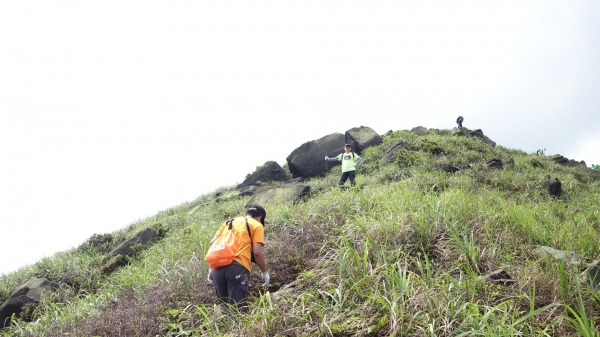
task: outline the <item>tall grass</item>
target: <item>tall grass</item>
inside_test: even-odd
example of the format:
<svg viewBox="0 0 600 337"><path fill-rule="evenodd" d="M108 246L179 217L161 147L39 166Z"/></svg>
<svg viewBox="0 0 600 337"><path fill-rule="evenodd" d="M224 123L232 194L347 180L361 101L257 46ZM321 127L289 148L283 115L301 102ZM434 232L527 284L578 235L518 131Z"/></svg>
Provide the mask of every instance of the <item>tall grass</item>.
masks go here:
<svg viewBox="0 0 600 337"><path fill-rule="evenodd" d="M203 261L208 242L223 220L243 213L248 197L228 199L217 203L213 192L191 202L158 213L113 234L121 240L148 226L162 226L169 230L163 240L141 253L128 265L107 276L100 273L103 252L77 249L56 255L0 279L0 299L6 299L15 287L33 274L58 280L68 272L75 272L81 281L78 291L66 286L46 299L31 313L32 322L16 319L4 336L83 335L129 336L144 333L165 336L546 336L569 335L597 336L600 309L597 295L580 276L583 267L537 257L532 251L539 245L573 251L589 259L600 259L600 181L582 168L561 167L547 157L532 156L521 151L490 146L477 139L433 134L419 137L405 131L397 131L384 138L383 144L366 149L356 178L361 188L337 189L338 171L305 182L314 188L310 198L293 203L267 205L266 252L273 283L268 289L259 288L260 276L255 270L251 276L252 299L247 313L221 316L215 306L214 290L204 281L207 267ZM377 163L389 145L401 140L407 150L391 164L381 167ZM481 276L500 267L509 272L513 285L505 286L484 282ZM561 179L564 195L552 200L540 186L547 175ZM499 170L487 169L482 163L490 158L513 158L516 166ZM438 171L446 163L463 168L453 175ZM215 192L225 192L232 187L223 187Z"/></svg>

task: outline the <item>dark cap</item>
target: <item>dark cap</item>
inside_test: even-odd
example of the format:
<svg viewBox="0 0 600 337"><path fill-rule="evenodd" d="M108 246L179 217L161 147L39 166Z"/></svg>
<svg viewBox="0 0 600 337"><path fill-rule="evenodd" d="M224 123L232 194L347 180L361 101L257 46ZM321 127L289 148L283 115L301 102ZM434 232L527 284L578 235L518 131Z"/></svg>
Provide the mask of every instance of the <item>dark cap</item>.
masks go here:
<svg viewBox="0 0 600 337"><path fill-rule="evenodd" d="M246 214L248 214L252 216L261 216L262 218L260 223L264 225L265 217L267 216L266 211L262 206L258 205L251 205L247 210Z"/></svg>
<svg viewBox="0 0 600 337"><path fill-rule="evenodd" d="M349 144L345 144L345 147L351 147L351 145Z"/></svg>

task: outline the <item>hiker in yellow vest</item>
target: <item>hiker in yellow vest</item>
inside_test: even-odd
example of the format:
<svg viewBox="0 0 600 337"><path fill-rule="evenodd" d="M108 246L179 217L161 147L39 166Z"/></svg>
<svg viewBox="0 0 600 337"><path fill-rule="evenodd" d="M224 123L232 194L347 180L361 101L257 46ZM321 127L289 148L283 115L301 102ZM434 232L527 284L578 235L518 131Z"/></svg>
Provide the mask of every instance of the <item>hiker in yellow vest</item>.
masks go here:
<svg viewBox="0 0 600 337"><path fill-rule="evenodd" d="M339 186L343 186L348 178L350 179L351 186L355 186L356 165L360 163L363 160L357 154L351 151L351 144L345 144L345 152L337 156L332 158L325 156L326 161L342 161L342 174L341 178L339 182Z"/></svg>
<svg viewBox="0 0 600 337"><path fill-rule="evenodd" d="M247 297L249 296L249 279L251 268L251 262L255 262L262 272L263 286L265 287L269 285L270 279L263 250L264 242L264 223L266 216L266 212L264 208L258 205L253 205L247 209L245 216L232 219L232 230L237 246L240 250L236 255L232 263L222 267L213 269L209 269L208 278L208 282L214 285L219 300L223 303L236 306L240 309L246 306ZM211 243L228 231L228 224L226 221L216 233ZM224 308L221 304L220 308Z"/></svg>

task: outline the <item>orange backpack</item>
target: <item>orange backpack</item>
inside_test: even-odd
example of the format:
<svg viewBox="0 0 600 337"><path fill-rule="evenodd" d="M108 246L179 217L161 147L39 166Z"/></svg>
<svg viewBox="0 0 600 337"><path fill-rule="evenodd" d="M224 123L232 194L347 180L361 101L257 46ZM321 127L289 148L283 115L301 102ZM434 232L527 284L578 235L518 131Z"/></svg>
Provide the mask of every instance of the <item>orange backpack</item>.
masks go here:
<svg viewBox="0 0 600 337"><path fill-rule="evenodd" d="M235 258L252 244L252 238L247 218L244 217L246 221L246 227L251 240L251 243L241 249L237 246L232 228L233 222L234 219L230 219L225 223L228 227L227 232L219 237L210 245L204 260L208 263L210 268L217 268L226 266L231 264Z"/></svg>

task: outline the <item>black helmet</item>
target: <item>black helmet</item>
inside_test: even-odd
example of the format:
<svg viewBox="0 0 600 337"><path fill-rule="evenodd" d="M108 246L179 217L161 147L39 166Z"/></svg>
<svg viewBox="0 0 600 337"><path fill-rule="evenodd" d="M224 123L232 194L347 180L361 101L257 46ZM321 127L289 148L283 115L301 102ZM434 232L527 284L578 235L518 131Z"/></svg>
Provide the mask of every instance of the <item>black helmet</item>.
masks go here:
<svg viewBox="0 0 600 337"><path fill-rule="evenodd" d="M267 216L266 211L262 206L258 205L251 205L247 210L246 214L253 216L261 216L261 223L264 227L264 223L266 216Z"/></svg>

